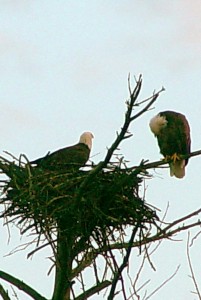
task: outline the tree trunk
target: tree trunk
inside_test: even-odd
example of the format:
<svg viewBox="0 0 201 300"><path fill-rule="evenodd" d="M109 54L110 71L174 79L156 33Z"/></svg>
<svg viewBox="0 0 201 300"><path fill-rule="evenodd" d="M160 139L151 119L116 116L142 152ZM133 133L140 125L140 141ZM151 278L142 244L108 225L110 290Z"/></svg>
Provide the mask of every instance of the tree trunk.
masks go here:
<svg viewBox="0 0 201 300"><path fill-rule="evenodd" d="M72 267L72 263L73 259L72 256L72 250L73 240L71 234L67 233L59 227L58 231L57 244L56 263L56 267L55 282L53 296L52 300L70 300L71 281Z"/></svg>

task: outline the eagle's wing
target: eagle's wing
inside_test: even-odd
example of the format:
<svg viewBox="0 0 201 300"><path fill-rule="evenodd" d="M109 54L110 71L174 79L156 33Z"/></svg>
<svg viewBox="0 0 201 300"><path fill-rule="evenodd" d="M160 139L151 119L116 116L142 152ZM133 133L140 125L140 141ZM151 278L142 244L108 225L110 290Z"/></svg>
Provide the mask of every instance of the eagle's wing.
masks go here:
<svg viewBox="0 0 201 300"><path fill-rule="evenodd" d="M190 131L190 127L188 122L184 115L182 115L183 127L183 144L185 148L185 149L182 150L187 154L189 154L191 151L191 142ZM186 166L188 162L188 159L185 160Z"/></svg>
<svg viewBox="0 0 201 300"><path fill-rule="evenodd" d="M86 145L82 143L79 143L73 146L63 148L56 151L52 153L48 154L44 157L31 161L31 164L35 164L40 167L46 169L57 169L67 167L71 167L78 169L83 166L84 166L87 161L89 158L90 150L87 145Z"/></svg>

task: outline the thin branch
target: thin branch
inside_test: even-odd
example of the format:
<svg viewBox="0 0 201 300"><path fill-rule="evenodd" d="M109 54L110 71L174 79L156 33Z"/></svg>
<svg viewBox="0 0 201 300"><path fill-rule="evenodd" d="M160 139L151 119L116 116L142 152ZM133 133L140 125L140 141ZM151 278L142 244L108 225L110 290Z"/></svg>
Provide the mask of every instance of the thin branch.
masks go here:
<svg viewBox="0 0 201 300"><path fill-rule="evenodd" d="M99 283L95 286L87 290L82 294L75 298L75 300L86 300L91 296L99 292L104 289L110 285L111 285L111 282L107 280L104 281Z"/></svg>
<svg viewBox="0 0 201 300"><path fill-rule="evenodd" d="M76 277L85 269L89 266L90 266L93 260L95 259L98 254L96 256L92 250L92 252L88 252L83 256L82 260L77 263L79 265L73 269L72 270L72 275L70 279L71 280Z"/></svg>
<svg viewBox="0 0 201 300"><path fill-rule="evenodd" d="M136 119L142 115L144 113L149 110L149 109L156 100L161 92L164 91L164 88L163 88L155 94L154 93L149 103L139 112L133 116L130 120L131 121L135 120Z"/></svg>
<svg viewBox="0 0 201 300"><path fill-rule="evenodd" d="M151 267L155 272L156 270L156 269L153 264L151 260L150 255L148 252L148 249L150 245L147 246L147 244L144 245L145 251L145 253L148 261Z"/></svg>
<svg viewBox="0 0 201 300"><path fill-rule="evenodd" d="M79 190L77 196L77 200L81 199L82 194L85 189L87 185L97 173L101 171L104 167L106 167L115 151L123 140L133 135L129 134L128 136L128 128L132 121L136 119L149 109L154 102L155 102L159 95L164 89L162 88L159 92L155 94L150 98L150 102L138 113L132 117L132 112L142 87L142 76L140 75L138 80L136 80L136 85L133 91L134 92L131 92L130 85L130 76L128 77L129 85L130 97L130 101L127 101L127 111L126 111L124 123L119 134L117 134L117 138L108 150L106 155L104 161L100 162L95 168L90 171L88 175L85 179L80 185Z"/></svg>
<svg viewBox="0 0 201 300"><path fill-rule="evenodd" d="M56 241L56 239L55 239L51 241L48 240L48 242L40 246L39 246L35 249L27 254L27 259L31 257L33 255L38 251L46 247L47 246L51 245L49 244L54 244Z"/></svg>
<svg viewBox="0 0 201 300"><path fill-rule="evenodd" d="M146 102L150 101L153 97L153 95L137 103L138 106ZM160 91L157 93L162 93L160 92L165 91L165 89L163 86ZM153 94L155 94L154 92Z"/></svg>
<svg viewBox="0 0 201 300"><path fill-rule="evenodd" d="M201 212L201 209L198 210L188 215L177 220L171 224L167 226L162 230L156 234L148 237L144 237L142 240L133 242L131 246L133 248L140 247L144 245L147 245L153 242L160 241L164 239L168 239L178 233L184 231L189 230L189 229L194 227L201 226L201 221L198 221L194 223L187 225L182 225L182 227L178 227L174 230L170 230L172 227L178 224L188 220L196 215ZM128 241L127 243L118 243L107 245L103 247L98 249L92 253L88 253L86 262L86 266L89 266L94 259L99 255L105 252L113 250L130 249L130 245ZM81 270L80 270L76 268L74 271L74 275L84 269L84 263L81 267ZM166 231L168 228L169 232Z"/></svg>
<svg viewBox="0 0 201 300"><path fill-rule="evenodd" d="M117 283L122 274L122 272L126 266L127 266L131 251L134 239L138 229L138 223L134 228L129 242L128 243L128 247L126 253L126 254L121 265L118 269L114 276L114 279L113 279L111 288L110 293L108 297L108 300L112 300L114 297L114 295Z"/></svg>
<svg viewBox="0 0 201 300"><path fill-rule="evenodd" d="M5 272L1 271L0 272L0 278L1 278L6 281L11 283L11 284L15 286L20 290L21 290L28 295L36 300L47 300L46 298L42 296L36 291L28 285L22 281Z"/></svg>
<svg viewBox="0 0 201 300"><path fill-rule="evenodd" d="M183 225L180 227L175 228L177 229L172 229L174 226L184 222L197 215L201 213L201 209L198 210L181 218L176 220L170 224L165 227L165 228L160 230L160 231L153 235L148 237L146 237L142 240L133 242L132 247L139 247L145 244L148 244L152 242L158 241L163 239L167 239L176 234L180 232L185 231L189 229L194 227L201 226L201 221L199 220L196 222L192 223L188 225ZM125 243L116 243L109 246L105 246L101 248L97 249L96 253L97 255L102 253L108 251L110 246L111 251L112 250L123 249L128 249L129 245L128 241Z"/></svg>
<svg viewBox="0 0 201 300"><path fill-rule="evenodd" d="M149 299L157 292L166 284L176 275L180 267L180 265L178 266L177 267L174 273L168 278L159 286L150 294L144 299L147 300Z"/></svg>
<svg viewBox="0 0 201 300"><path fill-rule="evenodd" d="M5 290L1 284L0 285L0 295L1 295L3 300L11 300L9 296L7 291Z"/></svg>
<svg viewBox="0 0 201 300"><path fill-rule="evenodd" d="M166 231L178 224L183 222L201 213L201 208L189 214L174 221L165 227L162 231Z"/></svg>
<svg viewBox="0 0 201 300"><path fill-rule="evenodd" d="M19 298L13 286L11 286L11 288L13 295L16 300L19 300Z"/></svg>
<svg viewBox="0 0 201 300"><path fill-rule="evenodd" d="M189 247L193 246L193 245L195 241L201 233L201 231L200 231L192 238L191 243L189 246L191 246Z"/></svg>
<svg viewBox="0 0 201 300"><path fill-rule="evenodd" d="M189 252L190 245L189 247L190 241L190 232L188 232L187 247L187 257L190 270L191 274L191 277L193 281L197 294L200 300L201 300L201 296L197 282L195 276L191 260L190 255L190 250Z"/></svg>
<svg viewBox="0 0 201 300"><path fill-rule="evenodd" d="M138 270L135 278L133 284L134 296L135 294L138 298L139 297L137 293L139 290L138 288L137 290L137 283L140 277L140 275L143 269L145 263L146 257L146 252L143 257L142 261Z"/></svg>

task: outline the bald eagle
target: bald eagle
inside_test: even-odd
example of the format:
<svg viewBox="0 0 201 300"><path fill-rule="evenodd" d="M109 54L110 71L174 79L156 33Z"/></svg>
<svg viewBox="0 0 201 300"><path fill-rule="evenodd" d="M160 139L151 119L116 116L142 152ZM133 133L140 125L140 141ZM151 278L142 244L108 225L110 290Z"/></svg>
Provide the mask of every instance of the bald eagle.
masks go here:
<svg viewBox="0 0 201 300"><path fill-rule="evenodd" d="M173 161L169 163L170 169L170 176L174 176L178 178L183 178L185 175L185 167L188 163L188 159L181 160L180 157L182 155L188 155L190 152L191 141L190 136L190 128L188 122L186 118L183 114L177 112L171 111L165 111L161 112L152 118L149 125L151 130L157 138L161 154L167 159L172 159Z"/></svg>
<svg viewBox="0 0 201 300"><path fill-rule="evenodd" d="M90 132L84 132L80 137L80 139L78 143L72 146L66 147L58 150L52 153L48 153L47 155L43 157L30 162L31 164L35 164L39 167L43 169L50 170L58 170L66 168L69 169L73 169L77 170L85 165L89 158L90 152L91 151L93 134Z"/></svg>

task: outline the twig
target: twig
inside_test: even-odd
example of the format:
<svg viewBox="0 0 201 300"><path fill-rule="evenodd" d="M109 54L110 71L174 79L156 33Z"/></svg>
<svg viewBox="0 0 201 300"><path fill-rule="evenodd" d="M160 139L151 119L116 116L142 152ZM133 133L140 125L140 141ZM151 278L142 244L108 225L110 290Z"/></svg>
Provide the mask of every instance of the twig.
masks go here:
<svg viewBox="0 0 201 300"><path fill-rule="evenodd" d="M181 223L187 220L188 219L189 219L201 213L201 208L187 215L176 220L168 225L164 228L164 231L166 231L173 227L179 223Z"/></svg>
<svg viewBox="0 0 201 300"><path fill-rule="evenodd" d="M193 246L194 242L198 237L201 233L201 231L200 231L192 238L191 243L189 246L191 246L189 247Z"/></svg>
<svg viewBox="0 0 201 300"><path fill-rule="evenodd" d="M200 300L201 300L201 296L197 282L195 276L191 260L190 255L190 250L189 252L190 245L189 247L190 241L190 232L188 232L187 247L187 258L190 270L191 276L192 279L196 290L198 296Z"/></svg>
<svg viewBox="0 0 201 300"><path fill-rule="evenodd" d="M157 93L152 96L152 98L150 98L150 102L138 113L132 117L132 112L138 97L141 90L142 82L142 76L140 75L138 80L136 80L136 85L133 91L134 92L131 92L130 83L130 76L128 77L129 85L130 97L130 101L127 102L127 111L126 111L124 123L119 134L117 134L117 138L108 150L106 155L104 161L100 162L95 168L90 171L88 175L85 179L81 184L77 195L77 200L80 200L83 193L87 185L97 173L101 171L104 167L106 167L115 151L123 140L133 135L129 134L128 133L128 128L132 121L136 119L149 109L154 102L155 102L159 95L164 89L162 89Z"/></svg>
<svg viewBox="0 0 201 300"><path fill-rule="evenodd" d="M11 284L11 288L14 298L17 300L19 300L19 298L13 286Z"/></svg>
<svg viewBox="0 0 201 300"><path fill-rule="evenodd" d="M142 261L138 270L135 278L133 284L134 295L136 295L139 299L139 295L136 293L140 290L138 289L137 288L137 283L139 279L141 273L143 269L146 259L146 252L143 256L143 257Z"/></svg>
<svg viewBox="0 0 201 300"><path fill-rule="evenodd" d="M78 262L77 263L78 265L73 269L72 270L72 277L69 279L71 280L76 277L85 269L89 266L90 266L93 261L94 259L95 261L96 256L93 252L92 250L91 252L87 252L87 253L83 255L82 259Z"/></svg>
<svg viewBox="0 0 201 300"><path fill-rule="evenodd" d="M99 292L104 289L110 285L111 285L111 282L107 280L104 281L91 288L87 290L82 294L75 298L75 300L86 300L91 296Z"/></svg>
<svg viewBox="0 0 201 300"><path fill-rule="evenodd" d="M164 239L168 239L169 238L177 233L188 230L189 229L194 227L201 226L201 221L199 220L196 222L192 223L188 225L183 225L182 223L182 226L175 229L169 230L172 228L176 225L183 222L188 220L193 217L201 213L201 209L198 210L181 218L176 220L162 229L157 233L149 237L142 238L144 239L142 240L133 242L132 247L139 247L145 244L147 244ZM126 249L130 246L128 242L125 243L116 243L109 246L111 250L118 249ZM109 250L108 246L104 246L104 247L97 249L96 253L97 255Z"/></svg>
<svg viewBox="0 0 201 300"><path fill-rule="evenodd" d="M149 109L156 100L161 92L164 91L164 88L163 88L160 90L155 94L153 94L152 98L148 104L139 112L132 117L131 120L132 121L136 119L144 113L149 110Z"/></svg>
<svg viewBox="0 0 201 300"><path fill-rule="evenodd" d="M130 240L128 244L128 248L127 249L126 254L121 265L118 269L114 276L114 280L113 278L111 289L108 298L108 300L112 300L114 297L114 295L117 283L122 273L123 269L127 266L128 262L132 247L134 239L138 229L139 224L136 224L136 225L133 230Z"/></svg>
<svg viewBox="0 0 201 300"><path fill-rule="evenodd" d="M156 270L156 269L153 264L151 260L150 255L148 252L148 249L150 245L147 246L145 243L144 247L145 249L145 253L148 261L151 267L155 272Z"/></svg>
<svg viewBox="0 0 201 300"><path fill-rule="evenodd" d="M49 241L46 243L40 246L39 246L35 249L27 254L27 258L30 258L33 254L51 244L54 244L56 241L56 239L55 239L51 241Z"/></svg>
<svg viewBox="0 0 201 300"><path fill-rule="evenodd" d="M11 300L7 292L0 283L0 295L2 296L3 300Z"/></svg>
<svg viewBox="0 0 201 300"><path fill-rule="evenodd" d="M180 267L180 265L178 265L177 268L173 274L168 278L160 285L150 294L143 300L147 300L149 299L157 292L166 284L176 275Z"/></svg>

